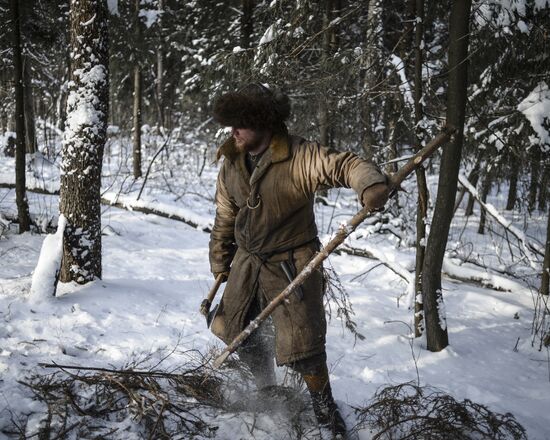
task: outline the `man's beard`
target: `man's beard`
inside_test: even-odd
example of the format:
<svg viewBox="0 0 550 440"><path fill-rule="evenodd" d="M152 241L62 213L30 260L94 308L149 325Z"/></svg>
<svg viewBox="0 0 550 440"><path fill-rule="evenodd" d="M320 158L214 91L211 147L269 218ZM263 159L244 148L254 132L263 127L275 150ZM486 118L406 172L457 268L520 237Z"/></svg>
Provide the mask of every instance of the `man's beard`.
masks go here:
<svg viewBox="0 0 550 440"><path fill-rule="evenodd" d="M240 140L235 137L235 145L239 151L248 152L256 150L261 145L264 138L264 133L260 132L256 132L252 138L247 140Z"/></svg>

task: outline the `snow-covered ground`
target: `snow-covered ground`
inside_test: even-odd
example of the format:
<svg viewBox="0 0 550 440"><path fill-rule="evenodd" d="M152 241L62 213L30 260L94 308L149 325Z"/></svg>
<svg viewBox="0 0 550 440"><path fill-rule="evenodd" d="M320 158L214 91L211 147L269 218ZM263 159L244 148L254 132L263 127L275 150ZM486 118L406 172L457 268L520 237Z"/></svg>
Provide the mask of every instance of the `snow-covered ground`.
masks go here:
<svg viewBox="0 0 550 440"><path fill-rule="evenodd" d="M57 297L37 302L28 300L31 280L44 236L36 233L15 234L15 228L4 231L0 237L0 428L5 428L16 415L44 411L44 407L33 398L32 393L18 382L37 372L47 373L37 365L41 362L100 367L120 368L151 353L158 359L173 351L162 363L167 371L185 360L185 350L196 349L205 352L222 345L207 329L198 308L213 281L208 268L208 234L174 220L103 206L103 279L84 286L60 285ZM330 263L339 275L352 301L358 331L365 336L365 340L356 340L334 316L329 325L327 350L334 393L350 426L357 422L353 407L363 406L380 386L411 381L439 388L459 400L470 399L500 413L511 412L526 429L529 439L550 439L548 412L550 401L549 353L532 346L531 329L535 299L529 288L528 269L518 270L527 282L518 280L505 286L514 291L498 291L446 278L443 284L450 346L438 354L425 350L423 340L411 340L412 313L405 295L410 290L402 279L377 261L342 254L330 257ZM168 192L165 187L174 181L155 176L144 195L145 200L187 208L203 218L213 218L212 198L216 168L207 164L199 178L184 184L177 178ZM467 220L459 215L454 221L450 245L460 257L471 244L469 255L476 255L495 268L515 270L504 264L508 251L495 234L476 235L477 217ZM237 439L288 439L288 431L276 415L264 413L251 425L249 415L218 418L217 439ZM387 261L410 273L414 267L414 250L406 246L398 247L395 235L376 233L367 225L356 232L349 244L381 253ZM354 195L346 190L332 192L330 198L334 206L318 207L318 222L323 239L354 211ZM56 216L57 196L29 194L31 213L51 218ZM0 214L13 215L15 211L13 190L0 189ZM527 220L527 235L542 240L544 217L532 216ZM9 180L11 160L0 157L0 178ZM359 439L366 440L372 437L367 431L359 431ZM121 186L106 184L105 189L117 191ZM498 206L499 196L493 194L491 202ZM279 378L284 377L284 369L278 369Z"/></svg>

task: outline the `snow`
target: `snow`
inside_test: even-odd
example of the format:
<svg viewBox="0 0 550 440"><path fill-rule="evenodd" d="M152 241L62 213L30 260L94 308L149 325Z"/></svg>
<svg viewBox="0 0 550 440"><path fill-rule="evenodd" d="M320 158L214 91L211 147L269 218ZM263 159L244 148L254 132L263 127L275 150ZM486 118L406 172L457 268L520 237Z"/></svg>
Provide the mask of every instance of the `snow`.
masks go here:
<svg viewBox="0 0 550 440"><path fill-rule="evenodd" d="M206 328L198 307L213 281L208 270L208 235L171 220L111 208L103 213L103 223L121 234L104 236L104 278L85 286L61 285L57 299L36 304L26 301L29 275L24 275L28 251L24 249L10 251L9 270L22 270L18 279L6 278L7 265L1 267L0 315L5 323L0 333L0 369L4 380L0 385L0 393L11 398L0 402L0 426L9 422L9 411L41 412L43 408L17 380L22 380L43 361L90 366L122 367L136 357L151 353L154 362L162 358L178 344L179 349L162 363L167 371L185 360L184 349L223 347ZM331 257L331 263L340 275L351 297L359 330L368 338L357 343L334 318L329 325L328 352L333 390L349 425L356 423L351 405L362 405L381 385L416 380L416 362L422 384L431 384L451 393L458 399L470 398L500 412L511 411L528 430L531 439L546 439L550 432L545 421L548 398L547 365L529 359L544 360L546 354L537 352L530 346L531 296L524 292L516 292L512 295L460 283L444 281L451 346L439 353L426 352L419 341L413 341L414 359L411 353L409 329L396 321L410 322L411 315L407 308L397 308L395 302L397 277L387 270L375 269L367 280L351 280L372 265L370 260L342 255ZM214 422L220 426L218 439L285 439L284 423L273 414L256 414L257 428L253 436L245 429L250 416L243 414L240 418L220 416ZM389 261L403 258L383 240L377 244ZM0 242L0 254L15 244L11 238ZM18 237L34 247L41 236ZM360 440L370 439L369 432L360 431ZM519 336L518 352L511 351ZM285 370L278 369L278 376L281 381Z"/></svg>
<svg viewBox="0 0 550 440"><path fill-rule="evenodd" d="M442 287L450 345L438 354L426 351L424 338L412 339L412 290L414 271L414 248L402 244L408 240L395 218L383 224L377 216L367 219L347 240L345 244L370 251L378 260L355 257L345 254L331 256L325 263L336 271L351 300L355 314L353 319L365 340L356 340L333 314L328 326L327 353L333 392L349 427L358 422L353 407L360 407L382 386L411 381L439 388L460 400L467 398L488 406L493 412L511 412L526 429L530 440L550 439L547 415L550 402L548 351L539 351L532 345L533 291L529 282L537 279L528 261L512 262L507 247L496 236L476 234L477 217L462 218L460 208L451 228ZM43 273L55 273L46 268L54 244L58 245L63 221L58 221L57 237L34 233L16 234L14 228L0 230L0 431L11 424L12 415L33 414L27 432L32 435L46 409L21 382L36 373L44 374L52 372L38 366L41 362L115 368L122 368L132 362L149 356L150 366L160 362L160 368L169 371L188 361L186 351L192 349L219 354L224 346L208 330L198 308L213 282L208 263L208 234L177 221L102 204L103 279L85 285L59 284L56 297L34 302L31 288ZM214 157L204 155L204 142L190 137L170 151L170 161L153 166L140 202L135 199L143 181L131 182L131 171L123 153L130 145L116 136L106 145L102 197L127 205L160 209L188 218L203 226L212 225L214 185L218 169L209 165ZM215 438L223 440L244 439L271 440L288 439L288 418L271 411L233 413L218 411L208 420L219 427ZM359 208L356 195L348 189L329 192L329 206L315 206L321 240L325 243ZM501 216L508 228L516 227L530 243L541 242L547 219L541 215L524 218L508 213ZM28 193L32 216L57 221L59 197ZM59 168L44 163L43 173L33 184L58 188ZM414 215L414 180L403 184L412 195L400 194L401 216ZM16 213L13 190L0 189L0 212L8 218ZM0 157L0 182L13 181L14 159ZM137 438L135 421L126 419L118 423L120 439ZM503 270L513 270L518 279L465 262L466 258ZM503 197L491 194L488 202L498 215ZM360 429L358 440L370 440L373 434ZM146 153L153 154L158 148L153 137ZM428 183L432 190L438 176L428 175ZM287 370L278 368L279 383L283 381ZM464 282L455 278L476 278L478 282ZM198 172L204 159L207 163L199 177Z"/></svg>
<svg viewBox="0 0 550 440"><path fill-rule="evenodd" d="M535 88L524 100L520 102L517 108L527 118L536 134L539 144L548 152L550 152L550 90L548 84L542 80Z"/></svg>
<svg viewBox="0 0 550 440"><path fill-rule="evenodd" d="M268 27L263 35L260 40L259 45L260 46L271 42L276 36L276 26L277 25L273 24Z"/></svg>
<svg viewBox="0 0 550 440"><path fill-rule="evenodd" d="M198 229L211 229L213 225L213 222L211 218L200 215L184 207L180 207L157 201L136 200L132 197L122 195L112 192L108 192L101 196L112 204L119 203L131 210L133 208L146 208L152 210L157 210L162 212L169 216L176 217L182 217L196 224Z"/></svg>
<svg viewBox="0 0 550 440"><path fill-rule="evenodd" d="M109 12L114 15L119 15L118 6L118 0L107 0L108 8Z"/></svg>
<svg viewBox="0 0 550 440"><path fill-rule="evenodd" d="M63 235L66 224L66 220L64 216L60 214L56 233L48 235L44 238L38 261L33 274L29 298L31 302L36 302L48 299L54 295L55 291L55 286L60 268L63 250Z"/></svg>
<svg viewBox="0 0 550 440"><path fill-rule="evenodd" d="M89 68L83 69L78 69L74 71L74 76L78 78L80 83L80 87L76 87L72 81L71 88L67 101L67 110L68 108L64 141L65 144L72 144L72 149L67 153L74 154L76 149L84 148L83 141L79 134L83 129L93 134L97 134L100 130L103 113L97 109L99 100L95 94L97 90L100 90L102 83L106 83L106 68L102 65L98 64Z"/></svg>
<svg viewBox="0 0 550 440"><path fill-rule="evenodd" d="M392 53L389 58L396 71L396 72L399 77L401 82L399 86L404 98L405 102L412 108L414 107L414 101L411 86L407 78L404 64L401 58L396 55Z"/></svg>
<svg viewBox="0 0 550 440"><path fill-rule="evenodd" d="M159 10L140 9L139 13L139 17L143 19L144 19L145 25L149 29L159 18L162 15L163 11Z"/></svg>
<svg viewBox="0 0 550 440"><path fill-rule="evenodd" d="M511 222L504 218L492 204L481 202L476 189L472 186L463 173L459 173L459 180L460 184L467 188L470 193L475 194L478 198L478 203L483 204L484 208L507 230L511 232L518 240L525 255L530 265L533 269L538 270L539 266L536 262L536 258L533 254L528 245L529 242L524 232L515 227ZM539 253L543 253L542 249L539 249Z"/></svg>

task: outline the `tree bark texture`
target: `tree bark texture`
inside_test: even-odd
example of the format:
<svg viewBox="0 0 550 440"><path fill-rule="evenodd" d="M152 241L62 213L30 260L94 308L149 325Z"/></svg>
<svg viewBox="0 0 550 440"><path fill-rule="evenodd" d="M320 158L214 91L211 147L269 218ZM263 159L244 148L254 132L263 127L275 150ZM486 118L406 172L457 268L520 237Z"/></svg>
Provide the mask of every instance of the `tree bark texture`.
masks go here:
<svg viewBox="0 0 550 440"><path fill-rule="evenodd" d="M141 67L136 64L134 68L134 92L133 115L133 120L134 124L133 131L133 175L136 179L142 176L141 139L141 125L142 89L142 82Z"/></svg>
<svg viewBox="0 0 550 440"><path fill-rule="evenodd" d="M423 300L422 299L422 270L425 253L425 242L426 232L425 221L427 216L428 202L429 196L426 179L425 170L422 166L415 170L417 180L418 198L416 221L416 251L415 274L415 297L414 314L415 337L422 336L424 328ZM416 145L415 150L420 151L422 144L423 133L420 128L420 123L423 119L422 92L423 36L424 0L416 0L415 9L416 18L415 41L414 91L415 133Z"/></svg>
<svg viewBox="0 0 550 440"><path fill-rule="evenodd" d="M550 285L550 207L548 213L546 239L545 254L543 264L543 269L541 279L541 284L540 293L547 296L549 295Z"/></svg>
<svg viewBox="0 0 550 440"><path fill-rule="evenodd" d="M540 167L541 157L541 153L540 149L536 144L532 148L534 149L531 155L531 173L529 188L528 203L528 209L530 213L536 208L537 193L539 189Z"/></svg>
<svg viewBox="0 0 550 440"><path fill-rule="evenodd" d="M492 184L492 170L487 170L485 175L483 179L483 182L481 190L481 202L486 203ZM484 234L485 230L486 221L487 213L486 209L481 206L480 209L480 220L478 230L478 234Z"/></svg>
<svg viewBox="0 0 550 440"><path fill-rule="evenodd" d="M513 210L516 204L517 198L517 189L518 179L520 167L519 158L512 154L510 156L510 179L508 195L507 199L506 210Z"/></svg>
<svg viewBox="0 0 550 440"><path fill-rule="evenodd" d="M538 199L538 207L539 211L544 212L546 209L547 201L549 192L550 182L550 160L544 167L542 175L541 182Z"/></svg>
<svg viewBox="0 0 550 440"><path fill-rule="evenodd" d="M455 0L452 4L450 18L449 77L447 96L447 122L455 127L457 131L453 139L443 151L438 184L438 189L432 222L427 244L422 274L422 286L426 328L427 348L431 351L440 351L448 345L448 335L441 286L441 270L456 196L458 175L462 150L467 86L467 63L469 35L469 21L471 5L471 0Z"/></svg>
<svg viewBox="0 0 550 440"><path fill-rule="evenodd" d="M160 17L158 19L160 29L159 34L159 38L156 55L157 59L156 72L156 97L158 116L158 122L159 126L163 127L165 126L164 105L164 46L163 48L164 36L163 17L165 6L165 0L158 0L158 8L161 13Z"/></svg>
<svg viewBox="0 0 550 440"><path fill-rule="evenodd" d="M381 0L369 0L368 4L367 21L367 29L364 48L365 52L364 62L365 76L363 84L362 112L364 129L363 149L367 159L372 159L374 155L374 148L375 140L373 126L373 106L371 101L375 95L375 88L377 80L377 74L380 67L380 63L378 59L378 52L381 38L382 16Z"/></svg>
<svg viewBox="0 0 550 440"><path fill-rule="evenodd" d="M253 22L254 0L242 0L242 4L241 27L241 48L247 49L251 47L251 38L253 31Z"/></svg>
<svg viewBox="0 0 550 440"><path fill-rule="evenodd" d="M71 65L66 127L63 141L60 196L60 211L68 219L64 235L62 266L60 280L64 282L73 281L83 284L101 277L101 222L100 199L102 157L105 144L108 112L108 54L107 9L106 0L70 0L70 47Z"/></svg>
<svg viewBox="0 0 550 440"><path fill-rule="evenodd" d="M29 209L26 196L25 155L25 125L24 102L24 85L23 68L21 48L21 17L19 7L19 0L11 0L11 7L13 27L12 33L13 39L13 51L15 98L16 149L15 154L16 159L15 163L16 185L16 203L18 212L19 228L19 234L29 230L31 222L29 214Z"/></svg>
<svg viewBox="0 0 550 440"><path fill-rule="evenodd" d="M35 124L35 118L34 103L30 62L28 56L24 55L23 58L24 97L25 126L26 144L26 152L32 154L37 151L37 146Z"/></svg>
<svg viewBox="0 0 550 440"><path fill-rule="evenodd" d="M142 76L139 52L141 47L141 38L140 19L139 15L140 9L140 0L134 0L134 33L135 39L134 43L136 46L134 51L133 88L133 176L136 179L142 176L141 165L141 132L142 82Z"/></svg>

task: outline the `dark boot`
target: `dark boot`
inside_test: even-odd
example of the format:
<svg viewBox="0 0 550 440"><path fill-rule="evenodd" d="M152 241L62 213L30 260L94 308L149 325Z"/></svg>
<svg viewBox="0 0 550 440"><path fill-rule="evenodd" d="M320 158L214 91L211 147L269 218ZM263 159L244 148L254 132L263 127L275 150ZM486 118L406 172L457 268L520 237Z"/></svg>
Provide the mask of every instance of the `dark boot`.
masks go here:
<svg viewBox="0 0 550 440"><path fill-rule="evenodd" d="M260 390L277 385L274 364L274 335L271 321L266 321L254 332L250 335L247 339L237 350L239 357L247 366L250 370L254 378L258 390ZM259 314L263 307L263 298L256 298L251 305L247 315L247 323L253 319Z"/></svg>
<svg viewBox="0 0 550 440"><path fill-rule="evenodd" d="M343 440L347 438L346 435L347 431L346 426L332 395L331 387L329 382L328 371L325 364L318 373L313 375L305 374L303 376L311 396L313 409L317 419L320 428L329 431L332 435L334 439Z"/></svg>
<svg viewBox="0 0 550 440"><path fill-rule="evenodd" d="M272 350L269 347L269 342L265 340L260 330L256 334L252 334L246 344L240 347L237 352L241 360L247 365L253 376L258 390L273 386L277 384L274 366L274 358Z"/></svg>
<svg viewBox="0 0 550 440"><path fill-rule="evenodd" d="M334 439L342 440L346 439L347 430L345 423L333 398L329 384L323 392L310 392L313 408L318 422L321 429L326 429L332 434Z"/></svg>

